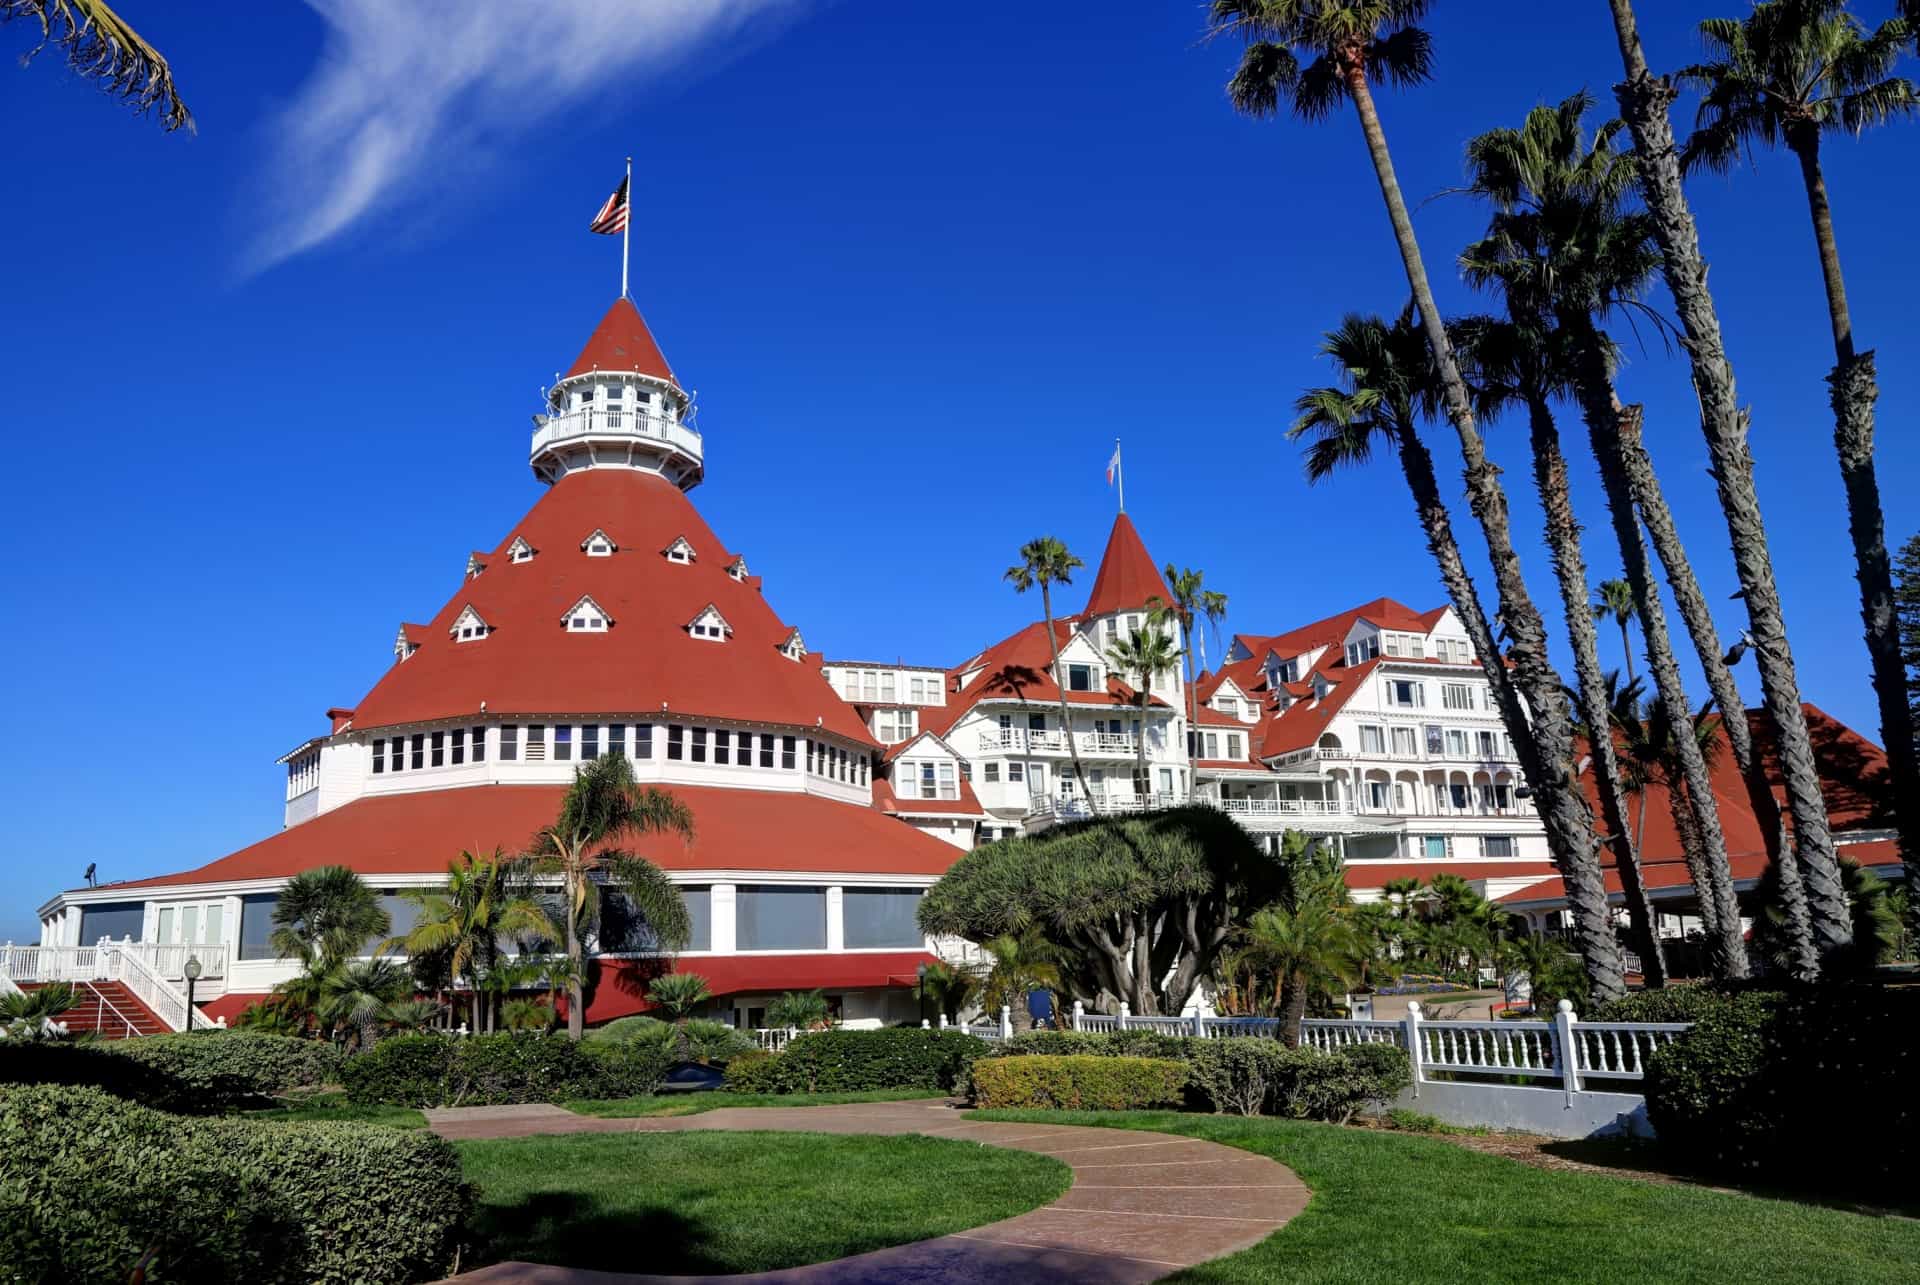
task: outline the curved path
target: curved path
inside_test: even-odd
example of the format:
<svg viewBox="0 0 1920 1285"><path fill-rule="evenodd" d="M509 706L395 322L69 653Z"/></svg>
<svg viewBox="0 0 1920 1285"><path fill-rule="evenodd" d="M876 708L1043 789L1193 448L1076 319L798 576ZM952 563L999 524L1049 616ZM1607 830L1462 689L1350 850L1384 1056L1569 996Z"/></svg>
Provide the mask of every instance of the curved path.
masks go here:
<svg viewBox="0 0 1920 1285"><path fill-rule="evenodd" d="M1304 1209L1311 1194L1290 1169L1268 1158L1212 1142L1158 1133L1081 1126L973 1121L948 1102L916 1101L788 1108L729 1108L678 1118L608 1119L578 1115L555 1106L478 1107L428 1111L431 1128L452 1140L585 1132L647 1132L714 1129L799 1131L892 1135L909 1133L979 1142L1053 1156L1072 1168L1072 1186L1058 1201L1026 1214L946 1236L821 1264L734 1277L674 1277L613 1273L521 1263L500 1263L456 1278L463 1285L663 1285L667 1282L860 1283L922 1285L973 1283L1063 1282L1075 1285L1120 1285L1146 1281L1256 1244Z"/></svg>

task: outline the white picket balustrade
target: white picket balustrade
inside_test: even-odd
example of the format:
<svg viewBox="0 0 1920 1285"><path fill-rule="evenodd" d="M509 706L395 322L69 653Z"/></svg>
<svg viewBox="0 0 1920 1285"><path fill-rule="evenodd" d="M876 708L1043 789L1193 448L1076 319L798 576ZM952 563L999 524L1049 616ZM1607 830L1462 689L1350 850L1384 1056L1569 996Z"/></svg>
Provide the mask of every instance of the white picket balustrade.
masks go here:
<svg viewBox="0 0 1920 1285"><path fill-rule="evenodd" d="M1301 1044L1327 1051L1353 1045L1379 1043L1400 1044L1403 1024L1387 1021L1323 1019L1305 1019L1302 1023ZM1270 1029L1259 1033L1279 1038L1277 1020Z"/></svg>
<svg viewBox="0 0 1920 1285"><path fill-rule="evenodd" d="M1599 1023L1577 1022L1573 1025L1575 1062L1581 1078L1639 1079L1643 1077L1648 1059L1660 1048L1678 1039L1690 1026L1686 1023Z"/></svg>

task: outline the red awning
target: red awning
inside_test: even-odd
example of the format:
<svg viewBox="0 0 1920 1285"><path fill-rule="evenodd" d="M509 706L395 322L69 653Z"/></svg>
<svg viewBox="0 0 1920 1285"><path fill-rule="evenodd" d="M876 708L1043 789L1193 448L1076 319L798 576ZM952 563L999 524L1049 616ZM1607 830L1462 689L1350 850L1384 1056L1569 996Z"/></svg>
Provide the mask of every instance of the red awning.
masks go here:
<svg viewBox="0 0 1920 1285"><path fill-rule="evenodd" d="M832 991L914 986L919 965L937 962L934 956L922 950L878 953L829 953L794 955L741 955L680 958L673 971L696 974L706 979L714 997L754 993L775 993L818 989ZM650 1006L644 998L645 979L636 961L614 960L601 962L599 983L586 1008L589 1025L646 1011Z"/></svg>

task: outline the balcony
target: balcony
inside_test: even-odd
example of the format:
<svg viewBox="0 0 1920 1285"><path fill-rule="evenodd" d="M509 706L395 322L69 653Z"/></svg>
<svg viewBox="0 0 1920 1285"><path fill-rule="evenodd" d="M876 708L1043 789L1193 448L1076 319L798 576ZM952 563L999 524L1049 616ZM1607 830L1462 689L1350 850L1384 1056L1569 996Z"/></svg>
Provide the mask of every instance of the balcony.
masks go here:
<svg viewBox="0 0 1920 1285"><path fill-rule="evenodd" d="M1077 796L1033 796L1026 820L1055 822L1084 819L1094 815L1094 809L1085 797ZM1147 795L1130 794L1109 796L1103 794L1097 801L1098 813L1102 816L1132 814L1178 806L1188 801L1173 793L1156 793Z"/></svg>
<svg viewBox="0 0 1920 1285"><path fill-rule="evenodd" d="M1339 800L1330 800L1229 798L1204 800L1207 804L1234 816L1255 817L1314 817L1344 815L1350 812L1349 808Z"/></svg>
<svg viewBox="0 0 1920 1285"><path fill-rule="evenodd" d="M993 728L981 730L978 749L990 752L1039 755L1066 755L1070 753L1066 734L1057 730L1034 730L1015 728ZM1082 757L1136 759L1139 752L1139 741L1134 735L1103 732L1077 732L1073 734L1075 747Z"/></svg>
<svg viewBox="0 0 1920 1285"><path fill-rule="evenodd" d="M585 439L603 442L657 443L688 456L697 462L703 459L702 437L696 430L667 418L611 407L581 408L546 417L532 436L530 455L537 458L557 445Z"/></svg>

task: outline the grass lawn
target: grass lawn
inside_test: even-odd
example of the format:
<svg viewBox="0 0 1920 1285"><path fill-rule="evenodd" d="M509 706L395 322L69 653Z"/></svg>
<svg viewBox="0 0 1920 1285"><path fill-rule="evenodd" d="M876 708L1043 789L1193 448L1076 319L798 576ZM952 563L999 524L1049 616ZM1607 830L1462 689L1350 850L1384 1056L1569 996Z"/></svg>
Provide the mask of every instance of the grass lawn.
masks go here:
<svg viewBox="0 0 1920 1285"><path fill-rule="evenodd" d="M750 1272L814 1263L963 1230L1035 1208L1060 1196L1071 1178L1066 1165L1046 1157L945 1139L729 1131L655 1134L590 1134L457 1143L468 1178L479 1188L473 1228L480 1262L514 1259L590 1269L698 1274Z"/></svg>
<svg viewBox="0 0 1920 1285"><path fill-rule="evenodd" d="M1431 1138L1289 1121L1152 1112L981 1112L976 1118L1148 1129L1199 1137L1273 1157L1291 1167L1315 1193L1308 1210L1256 1247L1170 1278L1182 1282L1378 1282L1394 1285L1423 1282L1703 1282L1756 1281L1883 1282L1920 1280L1920 1222L1684 1186L1542 1170Z"/></svg>
<svg viewBox="0 0 1920 1285"><path fill-rule="evenodd" d="M652 1095L621 1099L576 1100L563 1103L567 1108L581 1114L611 1118L686 1116L726 1107L793 1107L946 1098L946 1094L923 1089L884 1089L858 1092L802 1094L746 1094L720 1090Z"/></svg>
<svg viewBox="0 0 1920 1285"><path fill-rule="evenodd" d="M426 1128L425 1114L416 1109L392 1106L358 1106L350 1103L344 1092L319 1092L306 1097L276 1099L284 1105L274 1108L241 1112L246 1119L287 1122L315 1122L346 1121L381 1124L401 1128Z"/></svg>

